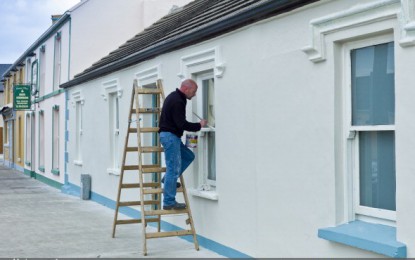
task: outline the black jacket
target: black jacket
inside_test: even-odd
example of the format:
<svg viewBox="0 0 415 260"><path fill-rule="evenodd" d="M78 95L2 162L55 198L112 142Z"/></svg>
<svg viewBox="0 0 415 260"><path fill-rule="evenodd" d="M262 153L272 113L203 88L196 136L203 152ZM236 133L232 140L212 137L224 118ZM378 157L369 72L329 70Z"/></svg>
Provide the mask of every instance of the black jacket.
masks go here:
<svg viewBox="0 0 415 260"><path fill-rule="evenodd" d="M200 123L191 123L186 120L186 108L187 100L185 94L178 89L176 90L168 95L165 100L162 109L159 127L160 127L159 132L170 132L174 134L180 138L183 134L184 130L194 132L200 131L201 127Z"/></svg>

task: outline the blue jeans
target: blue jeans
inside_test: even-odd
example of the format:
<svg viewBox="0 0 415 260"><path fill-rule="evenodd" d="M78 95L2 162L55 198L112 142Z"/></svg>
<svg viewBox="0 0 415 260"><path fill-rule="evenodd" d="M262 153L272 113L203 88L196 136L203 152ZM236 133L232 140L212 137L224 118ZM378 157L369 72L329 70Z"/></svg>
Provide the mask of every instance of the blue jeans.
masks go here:
<svg viewBox="0 0 415 260"><path fill-rule="evenodd" d="M176 193L176 184L177 180L186 169L193 161L195 157L194 153L181 142L181 139L174 134L169 132L160 132L160 141L164 149L166 165L166 173L164 177L164 196L163 200L164 206L170 206L175 205L176 201L175 199Z"/></svg>

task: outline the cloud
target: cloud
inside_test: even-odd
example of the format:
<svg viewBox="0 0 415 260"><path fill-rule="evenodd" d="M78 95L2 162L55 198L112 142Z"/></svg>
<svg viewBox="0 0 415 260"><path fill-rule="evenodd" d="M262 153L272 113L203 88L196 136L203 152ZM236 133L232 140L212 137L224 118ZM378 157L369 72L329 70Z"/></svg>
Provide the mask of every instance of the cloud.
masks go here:
<svg viewBox="0 0 415 260"><path fill-rule="evenodd" d="M51 15L58 14L62 14L81 1L79 0L0 0L0 37L3 41L0 41L0 63L14 63L51 25Z"/></svg>

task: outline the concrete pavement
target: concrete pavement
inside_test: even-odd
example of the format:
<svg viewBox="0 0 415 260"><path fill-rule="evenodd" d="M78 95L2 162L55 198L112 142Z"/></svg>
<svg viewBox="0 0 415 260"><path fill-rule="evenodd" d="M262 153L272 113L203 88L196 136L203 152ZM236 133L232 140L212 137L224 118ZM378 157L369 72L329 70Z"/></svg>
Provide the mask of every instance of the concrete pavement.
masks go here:
<svg viewBox="0 0 415 260"><path fill-rule="evenodd" d="M141 228L140 224L119 226L117 228L116 238L111 238L114 211L93 201L86 201L73 196L62 193L58 190L31 178L19 172L0 165L0 258L121 258L143 258ZM194 248L194 244L177 237L147 240L148 258L218 258L223 256L202 247L197 252Z"/></svg>

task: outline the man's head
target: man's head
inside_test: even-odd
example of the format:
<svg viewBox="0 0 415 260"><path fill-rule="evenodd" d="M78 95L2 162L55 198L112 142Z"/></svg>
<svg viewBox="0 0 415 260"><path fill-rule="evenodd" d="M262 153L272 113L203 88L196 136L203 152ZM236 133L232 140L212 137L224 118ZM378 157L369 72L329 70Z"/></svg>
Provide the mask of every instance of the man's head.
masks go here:
<svg viewBox="0 0 415 260"><path fill-rule="evenodd" d="M185 94L186 98L190 100L191 98L195 96L198 88L197 84L194 80L190 79L185 79L181 84L180 91Z"/></svg>

